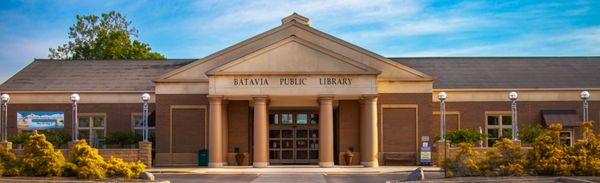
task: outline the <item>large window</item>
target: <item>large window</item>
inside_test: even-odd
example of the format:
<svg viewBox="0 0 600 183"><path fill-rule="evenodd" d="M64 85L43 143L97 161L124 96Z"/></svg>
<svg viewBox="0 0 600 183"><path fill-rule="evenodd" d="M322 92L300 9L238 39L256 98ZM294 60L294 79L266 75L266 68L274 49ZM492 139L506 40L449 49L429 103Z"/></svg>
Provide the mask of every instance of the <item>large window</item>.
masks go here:
<svg viewBox="0 0 600 183"><path fill-rule="evenodd" d="M510 113L508 114L503 113L499 113L497 114L487 114L486 130L487 134L487 143L488 147L493 146L499 139L504 138L510 138L512 135L512 119Z"/></svg>
<svg viewBox="0 0 600 183"><path fill-rule="evenodd" d="M105 147L106 125L106 114L79 114L78 119L78 125L79 139L85 139L92 146L98 148L103 148Z"/></svg>
<svg viewBox="0 0 600 183"><path fill-rule="evenodd" d="M132 116L133 127L133 131L141 136L142 136L143 132L143 115L140 113L134 113ZM149 114L148 123L148 135L149 141L155 142L154 141L155 137L155 133L156 129L155 121L151 119L150 115Z"/></svg>
<svg viewBox="0 0 600 183"><path fill-rule="evenodd" d="M572 144L573 138L572 140L573 134L573 132L571 131L561 131L560 134L560 140L561 144L569 146L573 145Z"/></svg>

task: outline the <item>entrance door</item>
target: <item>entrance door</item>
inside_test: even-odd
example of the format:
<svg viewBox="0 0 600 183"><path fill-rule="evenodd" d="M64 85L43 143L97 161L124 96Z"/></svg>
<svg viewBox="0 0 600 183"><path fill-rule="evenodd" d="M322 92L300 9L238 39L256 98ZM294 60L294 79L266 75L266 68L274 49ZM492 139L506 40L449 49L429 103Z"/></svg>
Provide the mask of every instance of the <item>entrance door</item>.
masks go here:
<svg viewBox="0 0 600 183"><path fill-rule="evenodd" d="M314 111L272 111L269 115L269 144L270 164L318 164L318 114Z"/></svg>

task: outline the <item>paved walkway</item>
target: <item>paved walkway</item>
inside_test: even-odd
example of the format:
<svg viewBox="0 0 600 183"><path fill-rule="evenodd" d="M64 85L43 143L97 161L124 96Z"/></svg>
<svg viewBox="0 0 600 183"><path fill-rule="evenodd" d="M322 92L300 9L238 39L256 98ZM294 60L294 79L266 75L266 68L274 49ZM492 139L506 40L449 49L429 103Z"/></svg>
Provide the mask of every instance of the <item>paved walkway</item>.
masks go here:
<svg viewBox="0 0 600 183"><path fill-rule="evenodd" d="M321 168L317 166L310 165L302 166L295 165L291 166L271 166L267 168L253 168L250 166L227 166L223 168L190 167L158 167L147 170L154 173L178 173L201 174L378 174L385 173L408 172L415 170L418 166L383 166L375 168L367 168L360 166L337 166L333 168ZM431 172L440 171L439 167L423 166L423 170Z"/></svg>

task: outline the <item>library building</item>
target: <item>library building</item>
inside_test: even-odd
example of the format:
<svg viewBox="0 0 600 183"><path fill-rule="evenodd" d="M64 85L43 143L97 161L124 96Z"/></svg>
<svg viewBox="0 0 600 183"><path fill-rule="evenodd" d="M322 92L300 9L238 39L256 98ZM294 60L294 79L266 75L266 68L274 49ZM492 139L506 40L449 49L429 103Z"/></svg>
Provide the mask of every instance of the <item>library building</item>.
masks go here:
<svg viewBox="0 0 600 183"><path fill-rule="evenodd" d="M152 142L153 164L157 166L181 166L198 165L200 151L208 152L208 167L218 167L239 165L261 167L276 165L317 165L323 167L333 167L344 163L344 153L351 151L353 155L352 164L373 167L398 164L407 165L418 165L423 147L432 146L440 132L440 91L446 94L444 113L447 131L462 129L473 129L486 135L481 146L491 146L499 139L512 134L513 113L509 92L517 92L516 105L519 127L560 123L565 127L561 137L567 145L582 137L578 126L586 117L593 121L600 121L600 57L386 57L311 27L307 18L295 13L282 19L279 26L199 59L131 60L58 60L36 59L1 85L0 93L11 95L7 111L8 137L20 131L41 128L60 128L70 133L74 130L96 148L111 148L105 141L108 135L115 132L142 132L143 93L149 93L149 135ZM79 122L77 126L72 125L72 102L69 97L75 93L79 95L77 118ZM581 91L589 91L589 97L580 97ZM59 119L51 125L45 119ZM584 100L587 105L588 110L584 110Z"/></svg>

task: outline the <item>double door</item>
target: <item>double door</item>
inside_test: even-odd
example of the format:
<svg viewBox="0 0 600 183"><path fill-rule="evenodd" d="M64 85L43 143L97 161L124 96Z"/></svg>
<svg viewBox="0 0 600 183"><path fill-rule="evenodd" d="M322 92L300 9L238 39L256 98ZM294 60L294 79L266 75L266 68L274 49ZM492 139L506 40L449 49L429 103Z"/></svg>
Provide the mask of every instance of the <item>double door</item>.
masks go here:
<svg viewBox="0 0 600 183"><path fill-rule="evenodd" d="M269 148L270 164L318 164L318 114L314 111L272 111L269 115Z"/></svg>

